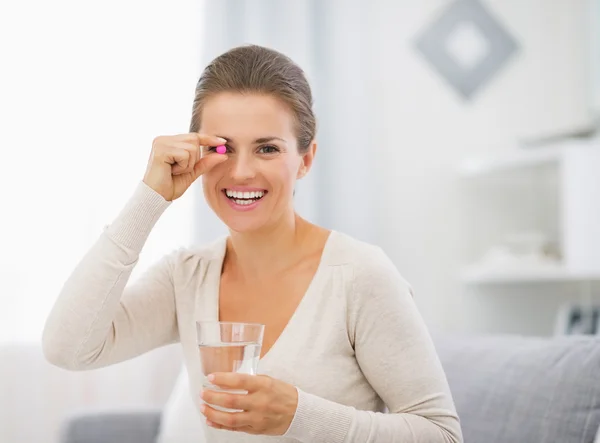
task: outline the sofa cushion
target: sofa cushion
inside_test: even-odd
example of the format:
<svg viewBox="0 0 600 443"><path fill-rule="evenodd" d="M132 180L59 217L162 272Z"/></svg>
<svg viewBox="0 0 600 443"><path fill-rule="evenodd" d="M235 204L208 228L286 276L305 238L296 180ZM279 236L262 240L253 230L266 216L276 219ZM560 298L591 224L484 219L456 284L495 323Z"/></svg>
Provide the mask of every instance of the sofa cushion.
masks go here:
<svg viewBox="0 0 600 443"><path fill-rule="evenodd" d="M62 426L59 439L60 443L105 443L109 442L116 443L120 442L135 443L154 443L159 428L160 418L160 410L148 409L146 410L124 411L95 411L89 410L71 414L66 418Z"/></svg>
<svg viewBox="0 0 600 443"><path fill-rule="evenodd" d="M546 338L506 336L435 338L436 346L447 376L460 419L465 443L555 443L592 443L600 424L600 337L569 336Z"/></svg>

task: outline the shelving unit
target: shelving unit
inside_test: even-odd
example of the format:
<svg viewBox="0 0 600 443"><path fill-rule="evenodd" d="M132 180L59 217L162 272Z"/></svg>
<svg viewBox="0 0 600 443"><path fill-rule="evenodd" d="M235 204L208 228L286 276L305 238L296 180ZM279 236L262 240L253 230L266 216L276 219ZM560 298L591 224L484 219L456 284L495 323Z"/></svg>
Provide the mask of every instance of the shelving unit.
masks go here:
<svg viewBox="0 0 600 443"><path fill-rule="evenodd" d="M511 270L512 271L482 269L476 266L471 266L464 269L461 278L463 283L472 285L495 284L518 283L534 283L567 282L600 281L600 272L587 272L571 271L560 266L548 266L547 268L541 267L533 269Z"/></svg>
<svg viewBox="0 0 600 443"><path fill-rule="evenodd" d="M514 149L503 155L494 157L465 159L458 167L459 175L468 180L473 180L476 187L481 179L513 172L517 170L527 174L529 169L546 165L554 165L556 170L558 185L557 189L559 202L558 225L560 229L561 263L527 268L527 266L498 269L476 265L468 266L462 270L460 278L463 283L470 285L515 283L600 281L600 140L580 141L546 147Z"/></svg>

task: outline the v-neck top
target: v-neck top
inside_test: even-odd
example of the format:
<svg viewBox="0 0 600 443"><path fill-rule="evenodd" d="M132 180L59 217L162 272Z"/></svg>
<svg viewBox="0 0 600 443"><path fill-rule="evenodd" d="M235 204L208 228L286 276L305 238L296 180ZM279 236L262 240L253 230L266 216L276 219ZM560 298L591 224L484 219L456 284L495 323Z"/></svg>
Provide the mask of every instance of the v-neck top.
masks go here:
<svg viewBox="0 0 600 443"><path fill-rule="evenodd" d="M194 415L204 428L207 443L273 443L462 442L462 435L458 417L446 378L429 333L414 303L411 289L381 248L357 240L340 232L331 231L315 274L292 316L276 341L259 362L259 373L290 383L298 389L298 406L290 427L283 436L264 436L218 430L206 426L202 414ZM202 247L177 249L145 271L135 282L127 282L152 228L170 204L142 182L115 220L103 232L75 269L63 287L46 323L43 336L43 348L47 359L55 365L72 370L94 369L127 360L161 346L178 342L182 345L192 399L198 408L201 402L199 395L204 378L198 353L196 321L218 320L220 276L226 249L226 236Z"/></svg>
<svg viewBox="0 0 600 443"><path fill-rule="evenodd" d="M215 252L208 264L208 268L206 278L201 289L198 293L203 295L197 298L196 312L200 320L210 320L215 321L220 319L220 313L219 309L220 301L221 276L226 253L227 235L218 239L209 249L215 248ZM302 318L305 305L310 304L316 286L318 289L323 273L326 273L328 256L332 243L335 243L335 236L340 234L333 230L327 238L319 260L318 265L305 291L287 323L276 340L267 351L264 356L260 358L261 365L269 356L281 340L285 341L284 337L289 334L288 330L292 330L291 335L298 317Z"/></svg>

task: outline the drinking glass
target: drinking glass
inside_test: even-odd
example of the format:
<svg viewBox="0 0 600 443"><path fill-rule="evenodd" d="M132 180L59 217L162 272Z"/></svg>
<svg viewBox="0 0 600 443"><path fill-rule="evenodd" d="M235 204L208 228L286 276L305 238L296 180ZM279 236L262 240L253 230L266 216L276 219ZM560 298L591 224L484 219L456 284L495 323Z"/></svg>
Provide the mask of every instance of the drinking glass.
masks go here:
<svg viewBox="0 0 600 443"><path fill-rule="evenodd" d="M197 325L197 341L199 348L201 367L204 377L203 387L212 390L237 394L247 394L246 390L234 390L222 389L208 382L206 376L215 372L232 372L257 375L265 325L254 323L225 322L215 321L199 321ZM217 408L226 411L232 411L225 408Z"/></svg>

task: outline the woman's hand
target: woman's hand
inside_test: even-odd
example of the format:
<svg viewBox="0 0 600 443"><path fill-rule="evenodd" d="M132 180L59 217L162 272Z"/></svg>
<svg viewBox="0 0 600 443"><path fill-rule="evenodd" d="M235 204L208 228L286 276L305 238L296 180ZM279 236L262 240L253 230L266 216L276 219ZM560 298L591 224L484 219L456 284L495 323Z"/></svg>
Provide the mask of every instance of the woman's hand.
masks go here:
<svg viewBox="0 0 600 443"><path fill-rule="evenodd" d="M235 373L216 373L209 377L209 381L220 388L227 389L243 390L249 392L245 394L234 394L209 390L203 390L201 397L205 403L230 409L242 410L242 412L223 412L215 409L206 404L201 406L203 414L206 416L208 425L215 428L254 434L273 435L282 435L286 433L294 417L298 401L298 393L294 386L267 376L261 375L257 376Z"/></svg>
<svg viewBox="0 0 600 443"><path fill-rule="evenodd" d="M151 153L143 180L147 185L160 194L168 201L172 201L182 196L185 192L198 177L226 159L227 155L213 154L202 157L202 146L216 146L226 143L224 139L217 137L195 133L190 133L171 136L160 136L154 139Z"/></svg>

